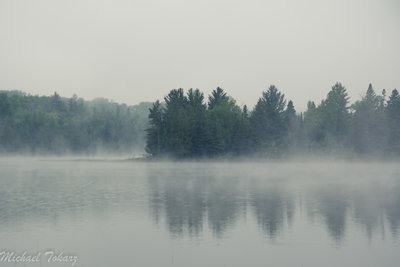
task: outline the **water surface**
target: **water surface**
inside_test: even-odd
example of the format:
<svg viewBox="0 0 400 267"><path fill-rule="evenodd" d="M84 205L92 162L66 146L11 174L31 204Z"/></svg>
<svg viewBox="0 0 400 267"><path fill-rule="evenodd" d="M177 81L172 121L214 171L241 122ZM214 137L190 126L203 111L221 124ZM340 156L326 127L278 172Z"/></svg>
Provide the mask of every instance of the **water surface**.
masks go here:
<svg viewBox="0 0 400 267"><path fill-rule="evenodd" d="M1 158L0 166L0 251L12 251L20 254L25 251L30 254L49 251L78 256L76 266L398 266L400 262L400 165L392 163L335 163L331 162L247 163L157 163L153 162L69 160L65 159ZM47 262L47 257L41 257L41 263L10 263L0 262L0 266L71 266L71 262Z"/></svg>

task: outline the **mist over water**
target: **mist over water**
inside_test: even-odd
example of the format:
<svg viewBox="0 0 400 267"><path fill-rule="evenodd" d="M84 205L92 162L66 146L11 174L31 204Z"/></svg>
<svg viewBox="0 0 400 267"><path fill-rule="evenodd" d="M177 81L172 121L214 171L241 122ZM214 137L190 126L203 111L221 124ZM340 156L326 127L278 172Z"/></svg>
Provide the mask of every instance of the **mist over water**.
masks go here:
<svg viewBox="0 0 400 267"><path fill-rule="evenodd" d="M0 158L0 251L6 250L35 252L50 249L67 252L79 256L77 266L313 266L396 266L400 261L400 166L394 163L372 162L367 163L321 162L170 162L92 161L70 159ZM42 261L42 266L65 266ZM0 263L5 266L16 266L12 264Z"/></svg>

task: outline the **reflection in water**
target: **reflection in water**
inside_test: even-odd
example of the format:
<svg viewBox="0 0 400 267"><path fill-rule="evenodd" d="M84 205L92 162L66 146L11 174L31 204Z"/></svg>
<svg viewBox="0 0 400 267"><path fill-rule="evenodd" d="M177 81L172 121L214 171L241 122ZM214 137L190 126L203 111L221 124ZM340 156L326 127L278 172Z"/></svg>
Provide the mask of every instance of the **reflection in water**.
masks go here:
<svg viewBox="0 0 400 267"><path fill-rule="evenodd" d="M255 187L252 190L252 195L251 204L254 208L254 213L257 219L258 223L266 234L271 237L275 237L278 231L283 227L285 210L285 194L280 186L273 182L270 184L263 184L257 183Z"/></svg>
<svg viewBox="0 0 400 267"><path fill-rule="evenodd" d="M370 241L374 232L384 230L386 218L390 225L392 234L396 236L400 222L400 185L392 186L396 181L396 177L387 177L381 180L374 177L368 177L350 182L348 175L342 179L319 174L315 177L306 177L299 179L297 175L290 174L286 176L265 176L251 170L235 167L230 171L225 170L223 174L214 168L205 167L197 170L186 169L180 170L173 169L160 173L157 169L149 172L149 187L150 207L155 221L159 223L160 217L164 216L170 231L174 236L182 235L186 232L190 235L201 236L206 219L209 227L216 237L223 238L226 230L251 211L250 215L254 216L262 231L270 238L277 238L285 227L296 227L295 213L301 199L305 199L306 210L311 222L318 221L324 224L329 234L336 243L341 243L346 233L346 228L350 215L352 221L363 228Z"/></svg>
<svg viewBox="0 0 400 267"><path fill-rule="evenodd" d="M176 176L176 172L172 169L170 173L153 173L149 175L150 199L151 208L154 219L158 224L163 212L165 212L169 231L175 236L182 236L186 230L191 235L197 235L201 232L203 225L203 218L205 205L205 201L202 196L204 189L204 181L200 179L195 180L180 176ZM171 178L175 176L175 180Z"/></svg>
<svg viewBox="0 0 400 267"><path fill-rule="evenodd" d="M391 188L388 189L383 192L385 197L384 205L386 214L391 226L391 230L393 235L396 235L398 232L400 224L400 184L397 180L397 184Z"/></svg>
<svg viewBox="0 0 400 267"><path fill-rule="evenodd" d="M342 243L353 222L365 233L369 240L386 228L390 229L391 235L397 237L400 226L400 178L396 172L378 176L367 172L353 176L348 170L329 173L323 169L316 174L301 165L292 167L281 164L271 165L238 163L234 164L189 163L154 164L134 163L116 165L95 163L76 166L64 163L54 163L50 169L49 166L17 168L2 166L0 181L0 223L1 229L17 228L24 224L29 225L31 221L61 223L67 218L78 221L92 214L98 220L115 217L129 213L138 214L134 207L138 206L149 212L156 225L165 225L173 237L182 237L186 235L197 237L209 230L216 238L224 239L238 225L238 221L252 217L266 237L276 240L287 229L302 227L299 223L299 218L305 213L308 225L315 226L322 224L333 240L338 244Z"/></svg>
<svg viewBox="0 0 400 267"><path fill-rule="evenodd" d="M291 196L290 196L286 198L286 212L287 220L289 225L292 225L293 218L295 213L295 201L293 197Z"/></svg>
<svg viewBox="0 0 400 267"><path fill-rule="evenodd" d="M308 209L315 213L319 216L322 217L328 229L329 234L333 237L335 241L340 242L344 236L346 224L346 219L348 207L348 199L343 186L328 185L323 185L318 188L313 194L313 200L309 202L309 206Z"/></svg>
<svg viewBox="0 0 400 267"><path fill-rule="evenodd" d="M235 222L236 218L238 214L240 202L239 196L237 193L239 189L237 187L237 179L231 179L228 181L219 179L214 181L211 187L207 187L208 191L205 196L207 200L206 203L206 207L208 218L208 222L213 232L216 236L221 237L227 227Z"/></svg>
<svg viewBox="0 0 400 267"><path fill-rule="evenodd" d="M165 208L168 222L169 230L174 233L179 234L183 233L184 226L186 226L190 234L197 234L201 231L203 223L203 216L205 203L202 197L202 190L201 181L197 180L185 180L183 177L167 184L166 191L164 196L165 200Z"/></svg>
<svg viewBox="0 0 400 267"><path fill-rule="evenodd" d="M227 227L235 221L240 205L237 193L239 190L235 179L226 180L208 176L200 171L195 176L192 172L185 173L185 170L178 173L174 169L169 173L162 173L156 172L149 175L150 203L152 214L157 224L164 211L167 225L173 236L181 236L186 232L190 235L200 236L206 215L208 219L208 225L216 236L222 237L223 233Z"/></svg>
<svg viewBox="0 0 400 267"><path fill-rule="evenodd" d="M359 184L358 190L354 190L351 195L351 197L354 209L354 217L357 222L364 227L369 240L371 240L373 236L373 233L379 230L379 226L383 226L383 220L382 216L383 206L383 197L385 197L385 194L382 188L382 186L376 183L370 184Z"/></svg>

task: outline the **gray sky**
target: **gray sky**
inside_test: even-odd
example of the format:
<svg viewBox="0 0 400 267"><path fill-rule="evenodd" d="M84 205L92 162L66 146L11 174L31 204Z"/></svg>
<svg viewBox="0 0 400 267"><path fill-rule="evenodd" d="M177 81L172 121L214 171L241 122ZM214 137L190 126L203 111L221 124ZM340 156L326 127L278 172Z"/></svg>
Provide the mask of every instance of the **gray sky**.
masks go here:
<svg viewBox="0 0 400 267"><path fill-rule="evenodd" d="M161 99L173 88L198 88L207 94L218 86L222 87L241 104L248 104L251 109L263 91L272 83L293 101L297 110L304 110L307 100L321 101L336 81L342 82L348 90L352 102L358 99L371 82L378 93L384 88L389 91L400 86L400 0L362 0L308 1L226 0L141 0L137 1L119 0L0 0L0 90L19 89L33 94L48 95L56 91L63 96L69 97L75 94L86 99L103 97L130 104Z"/></svg>

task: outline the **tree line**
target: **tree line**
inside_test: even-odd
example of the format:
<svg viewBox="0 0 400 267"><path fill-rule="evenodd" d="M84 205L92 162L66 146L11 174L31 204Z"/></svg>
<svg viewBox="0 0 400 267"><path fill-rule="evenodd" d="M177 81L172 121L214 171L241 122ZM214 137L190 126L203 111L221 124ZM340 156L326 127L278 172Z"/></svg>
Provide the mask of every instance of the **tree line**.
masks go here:
<svg viewBox="0 0 400 267"><path fill-rule="evenodd" d="M158 100L150 107L149 120L150 126L147 130L146 151L153 156L171 156L179 158L196 157L212 157L226 155L253 155L276 156L307 153L345 153L355 155L400 156L400 97L398 92L395 88L387 98L385 89L381 94L377 94L370 83L362 99L350 105L347 90L341 83L335 83L328 93L326 98L318 104L312 101L308 102L306 111L298 114L291 99L287 102L284 94L273 85L263 92L253 110L249 111L246 105L239 107L234 99L228 95L223 89L218 87L209 95L207 104L203 93L197 89L190 89L185 93L183 89L177 89L171 90L162 103Z"/></svg>
<svg viewBox="0 0 400 267"><path fill-rule="evenodd" d="M134 106L129 106L112 102L108 100L99 98L92 101L85 101L75 95L70 98L64 98L55 93L51 96L32 96L19 91L0 91L0 152L5 153L61 154L70 153L90 154L100 152L121 152L131 153L135 151L144 151L145 141L145 130L148 126L148 110L152 103L144 103Z"/></svg>

